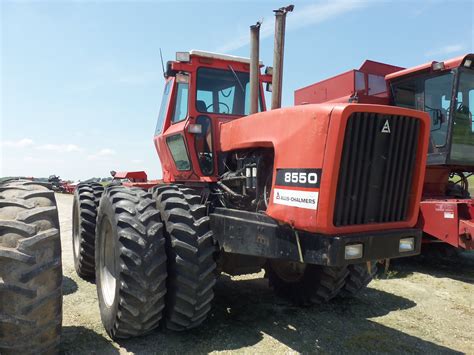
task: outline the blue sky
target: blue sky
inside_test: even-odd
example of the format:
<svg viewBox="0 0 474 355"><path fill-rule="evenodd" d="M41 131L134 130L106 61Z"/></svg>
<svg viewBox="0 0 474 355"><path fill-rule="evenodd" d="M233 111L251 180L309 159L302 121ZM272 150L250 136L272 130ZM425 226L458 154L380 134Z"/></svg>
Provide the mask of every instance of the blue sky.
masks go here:
<svg viewBox="0 0 474 355"><path fill-rule="evenodd" d="M176 51L199 49L248 56L248 27L260 19L264 20L260 53L265 65L271 65L273 44L273 9L289 4L281 1L175 1L171 2L153 1L1 1L1 27L0 176L14 175L47 176L54 173L70 179L83 179L93 176L108 176L109 170L130 170L145 169L151 177L161 177L161 169L152 141L163 85L159 52L161 46L166 61L173 58ZM359 66L366 58L406 67L434 60L441 60L474 51L474 1L427 1L295 1L295 11L288 15L283 90L283 106L292 105L294 90L325 78Z"/></svg>

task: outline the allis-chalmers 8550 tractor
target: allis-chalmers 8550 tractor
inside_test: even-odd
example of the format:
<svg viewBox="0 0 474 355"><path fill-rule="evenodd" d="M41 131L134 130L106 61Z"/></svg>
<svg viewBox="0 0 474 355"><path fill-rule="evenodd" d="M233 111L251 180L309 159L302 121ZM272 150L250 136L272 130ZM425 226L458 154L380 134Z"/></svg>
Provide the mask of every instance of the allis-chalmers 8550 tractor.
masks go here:
<svg viewBox="0 0 474 355"><path fill-rule="evenodd" d="M216 278L221 271L231 275L259 272L263 267L270 284L277 293L300 305L329 301L339 295L351 295L365 287L372 278L377 260L419 254L422 231L416 227L424 178L430 128L429 114L400 107L352 103L331 103L280 108L285 16L292 6L276 10L274 65L262 74L258 54L259 23L251 27L251 59L199 51L179 52L175 61L167 63L165 86L154 139L154 143L162 164L164 184L118 183L104 189L98 184L80 185L75 194L73 217L74 254L79 275L96 279L102 321L109 335L115 339L145 334L163 321L169 329L183 330L195 327L203 322L210 310ZM264 83L271 84L272 94L271 110L267 110L263 92Z"/></svg>
<svg viewBox="0 0 474 355"><path fill-rule="evenodd" d="M437 255L446 255L447 250L474 250L474 202L469 192L468 178L474 173L474 54L470 54L442 62L435 61L412 68L406 69L372 61L366 61L359 70L353 70L298 90L294 93L296 105L333 102L347 102L370 103L408 108L427 112L431 119L431 132L419 219L417 226L423 229L423 246L428 250L437 251Z"/></svg>
<svg viewBox="0 0 474 355"><path fill-rule="evenodd" d="M276 11L274 66L261 75L258 54L259 23L251 27L251 59L199 51L181 52L167 66L165 87L154 140L162 164L164 183L124 182L125 173L106 189L95 183L79 185L75 192L73 210L73 247L76 270L81 277L96 279L102 322L112 339L146 334L163 322L169 329L186 330L201 324L209 314L216 277L222 272L232 275L259 272L263 267L270 284L277 293L300 305L329 301L338 295L353 295L370 282L378 260L415 255L420 252L422 232L417 223L426 165L430 127L428 113L401 107L346 102L304 105L280 109L285 18L291 6ZM11 181L0 185L0 351L21 353L55 349L58 345L61 323L61 270L58 217L53 192L43 185L29 181ZM266 108L262 86L272 84L272 110ZM443 127L442 110L430 105L439 118L437 124ZM464 71L456 83L463 80Z"/></svg>

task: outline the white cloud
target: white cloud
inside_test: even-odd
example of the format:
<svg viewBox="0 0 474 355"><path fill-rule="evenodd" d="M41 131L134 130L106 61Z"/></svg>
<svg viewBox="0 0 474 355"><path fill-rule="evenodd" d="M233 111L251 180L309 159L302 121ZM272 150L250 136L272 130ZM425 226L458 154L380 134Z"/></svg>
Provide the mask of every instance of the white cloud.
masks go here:
<svg viewBox="0 0 474 355"><path fill-rule="evenodd" d="M293 13L288 14L286 22L287 26L287 30L291 30L300 28L319 23L354 10L368 6L370 1L346 0L338 0L325 3L321 3L309 5L299 8ZM247 45L249 42L250 36L245 34L232 41L228 42L216 50L216 52L227 52L235 50ZM272 36L274 31L274 20L270 21L264 21L260 30L260 39L263 39Z"/></svg>
<svg viewBox="0 0 474 355"><path fill-rule="evenodd" d="M46 144L38 146L37 145L36 149L41 150L53 151L58 152L81 152L83 149L78 146L74 144Z"/></svg>
<svg viewBox="0 0 474 355"><path fill-rule="evenodd" d="M101 156L107 156L114 155L117 153L113 150L108 148L103 148L105 149L101 149L97 154Z"/></svg>
<svg viewBox="0 0 474 355"><path fill-rule="evenodd" d="M87 158L89 160L105 160L116 154L116 152L112 149L108 148L104 148L94 154L89 155Z"/></svg>
<svg viewBox="0 0 474 355"><path fill-rule="evenodd" d="M459 44L454 44L443 46L439 48L429 51L425 53L426 56L445 55L451 54L453 53L460 52L466 49L467 48L463 45L458 43Z"/></svg>
<svg viewBox="0 0 474 355"><path fill-rule="evenodd" d="M19 148L23 148L31 146L34 144L34 141L28 138L24 138L16 141L3 141L2 144L3 146L8 147Z"/></svg>

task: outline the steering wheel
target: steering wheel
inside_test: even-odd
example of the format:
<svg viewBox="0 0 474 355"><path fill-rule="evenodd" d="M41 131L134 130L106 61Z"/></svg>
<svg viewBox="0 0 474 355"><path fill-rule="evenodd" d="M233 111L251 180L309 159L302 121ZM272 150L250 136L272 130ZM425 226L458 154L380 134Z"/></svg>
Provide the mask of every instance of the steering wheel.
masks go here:
<svg viewBox="0 0 474 355"><path fill-rule="evenodd" d="M223 113L230 114L230 109L228 105L222 102L220 102L217 104L224 106L227 110L227 112L220 112L218 113ZM206 111L210 112L209 111L209 107L210 108L214 106L214 103L212 103L206 107Z"/></svg>

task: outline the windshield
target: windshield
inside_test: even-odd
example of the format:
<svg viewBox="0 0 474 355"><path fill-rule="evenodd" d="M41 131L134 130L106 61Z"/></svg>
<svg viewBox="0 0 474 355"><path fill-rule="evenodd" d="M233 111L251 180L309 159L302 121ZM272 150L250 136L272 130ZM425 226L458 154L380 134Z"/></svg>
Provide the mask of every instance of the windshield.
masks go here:
<svg viewBox="0 0 474 355"><path fill-rule="evenodd" d="M453 114L454 120L451 153L451 159L463 163L474 163L474 123L473 119L474 107L474 72L470 70L460 71L456 100L453 106Z"/></svg>
<svg viewBox="0 0 474 355"><path fill-rule="evenodd" d="M206 68L200 68L197 73L196 109L202 113L214 113L232 115L248 115L250 108L250 98L249 73L239 72L235 72L230 65L228 70Z"/></svg>

